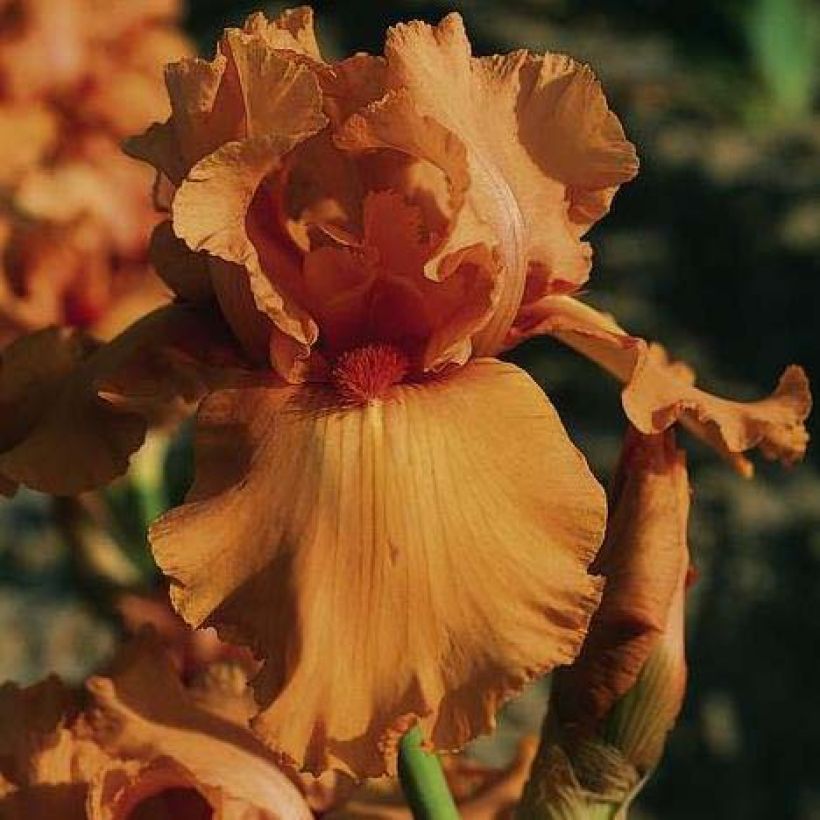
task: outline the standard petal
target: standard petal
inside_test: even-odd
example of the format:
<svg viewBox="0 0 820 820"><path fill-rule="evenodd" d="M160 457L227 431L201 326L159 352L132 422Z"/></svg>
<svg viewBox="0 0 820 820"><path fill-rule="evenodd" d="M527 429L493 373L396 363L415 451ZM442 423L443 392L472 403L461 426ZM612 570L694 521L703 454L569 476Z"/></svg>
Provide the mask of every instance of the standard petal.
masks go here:
<svg viewBox="0 0 820 820"><path fill-rule="evenodd" d="M392 92L348 119L334 139L339 147L350 151L397 150L429 163L441 171L447 180L449 197L449 225L446 233L437 238L437 244L444 244L464 204L470 182L470 176L465 146L455 134L430 117L420 114L413 99L406 90ZM438 265L430 267L430 274L435 276Z"/></svg>
<svg viewBox="0 0 820 820"><path fill-rule="evenodd" d="M551 55L537 57L525 52L482 59L473 58L461 17L451 13L436 27L417 22L397 26L388 33L386 48L390 86L406 89L422 113L433 118L456 135L467 147L471 181L469 198L472 208L493 230L506 266L505 282L496 315L480 335L478 352L495 353L500 347L521 302L527 276L537 275L550 287L580 286L586 280L590 265L590 249L578 239L579 230L573 207L573 191L581 192L587 223L594 213L588 199L598 190L611 188L631 178L638 171L633 147L627 142L590 71L566 57Z"/></svg>
<svg viewBox="0 0 820 820"><path fill-rule="evenodd" d="M172 115L165 123L152 126L144 135L128 141L126 148L131 155L152 165L178 186L192 166L225 143L261 135L291 140L294 144L320 129L325 123L318 81L308 67L275 48L258 26L251 25L253 16L245 30L227 29L220 42L217 55L212 61L190 58L171 64L165 72Z"/></svg>
<svg viewBox="0 0 820 820"><path fill-rule="evenodd" d="M144 636L123 652L110 676L93 678L86 684L94 697L96 710L92 718L95 739L112 755L144 761L174 761L176 781L153 784L136 781L133 785L146 797L146 785L155 791L179 785L179 773L187 774L189 782L183 785L202 791L215 790L250 807L264 811L266 820L310 820L312 815L298 790L277 766L271 753L244 727L197 706L190 694L182 686L168 658L152 638ZM124 794L119 798L126 801L130 795ZM114 817L128 817L123 813Z"/></svg>
<svg viewBox="0 0 820 820"><path fill-rule="evenodd" d="M689 487L684 454L676 448L671 430L656 436L643 436L632 429L627 437L616 478L605 542L593 565L607 580L601 605L594 616L581 654L573 666L561 675L558 703L562 719L571 725L583 723L594 726L608 714L615 703L633 687L650 654L669 625L673 601L678 590L683 588L689 565L687 530L689 507Z"/></svg>
<svg viewBox="0 0 820 820"><path fill-rule="evenodd" d="M290 294L295 272L293 263L269 270L262 262L274 256L279 261L286 255L275 240L258 249L249 234L253 230L252 205L266 176L280 166L281 156L295 144L289 140L259 138L252 140L228 143L195 165L177 192L172 207L174 231L195 252L206 251L223 262L233 263L227 274L220 265L219 275L241 277L247 281L252 299L236 302L236 292L246 290L244 281L234 285L226 315L239 339L245 341L246 328L259 320L253 313L260 313L298 344L308 347L316 340L317 330L313 320ZM214 281L220 301L224 305L222 289L227 283ZM262 245L265 231L254 231Z"/></svg>
<svg viewBox="0 0 820 820"><path fill-rule="evenodd" d="M739 402L717 397L694 386L694 375L688 366L671 362L661 347L628 334L609 317L570 297L556 296L544 298L523 311L507 342L510 347L533 335L549 334L586 356L625 384L622 400L626 414L638 430L647 435L659 433L678 422L715 449L743 474L752 475L752 463L741 453L757 447L766 458L791 464L803 458L809 437L804 423L811 409L812 401L808 380L802 368L792 364L784 371L774 392L766 398L752 402Z"/></svg>
<svg viewBox="0 0 820 820"><path fill-rule="evenodd" d="M520 369L492 360L481 360L434 381L394 386L383 401L355 408L341 406L329 387L262 387L215 393L204 402L198 422L197 477L186 504L159 520L150 532L155 558L172 581L172 601L190 624L214 624L227 636L251 645L266 664L254 684L261 711L254 728L269 745L314 773L332 766L366 777L394 770L398 736L419 719L437 748L454 748L492 727L496 708L529 680L575 657L600 594L600 583L585 571L601 540L605 509L603 494L545 396Z"/></svg>

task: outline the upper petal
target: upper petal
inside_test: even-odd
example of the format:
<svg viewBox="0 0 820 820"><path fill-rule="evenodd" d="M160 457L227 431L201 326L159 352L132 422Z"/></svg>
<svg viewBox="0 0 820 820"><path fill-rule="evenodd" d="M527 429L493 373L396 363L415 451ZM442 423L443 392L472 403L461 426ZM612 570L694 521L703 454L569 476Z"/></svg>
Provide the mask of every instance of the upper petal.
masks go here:
<svg viewBox="0 0 820 820"><path fill-rule="evenodd" d="M448 15L436 28L419 22L399 25L389 32L385 49L388 62L390 85L407 90L421 111L452 131L466 146L469 159L471 209L494 231L506 268L504 290L494 318L479 336L479 352L497 352L513 320L524 293L525 278L533 267L546 282L580 285L586 280L590 264L590 250L578 240L579 228L573 221L572 189L588 193L620 184L634 176L637 166L634 151L607 107L599 86L588 70L568 58L554 55L539 58L524 52L490 58L474 59L459 14Z"/></svg>
<svg viewBox="0 0 820 820"><path fill-rule="evenodd" d="M203 405L198 423L197 478L186 505L166 515L152 528L151 541L157 561L172 580L172 600L189 623L209 623L253 647L266 663L254 686L262 710L254 727L269 744L314 772L332 765L366 777L393 769L399 734L421 718L434 745L450 749L491 728L496 708L529 679L574 658L599 595L599 583L585 572L600 542L604 514L604 496L544 395L520 369L488 359L470 364L445 378L394 387L384 401L361 407L341 407L331 390L321 387L278 388L273 386L214 393Z"/></svg>
<svg viewBox="0 0 820 820"><path fill-rule="evenodd" d="M643 434L658 434L678 421L724 456L742 473L751 475L753 465L741 453L756 447L767 458L789 464L803 458L809 437L804 423L811 409L811 397L808 380L802 368L792 364L784 371L774 392L765 399L752 402L739 402L717 397L694 386L694 375L688 366L671 362L661 347L628 334L609 317L570 297L556 296L545 298L525 309L508 339L508 345L513 345L532 335L548 333L594 361L625 384L622 399L626 415Z"/></svg>

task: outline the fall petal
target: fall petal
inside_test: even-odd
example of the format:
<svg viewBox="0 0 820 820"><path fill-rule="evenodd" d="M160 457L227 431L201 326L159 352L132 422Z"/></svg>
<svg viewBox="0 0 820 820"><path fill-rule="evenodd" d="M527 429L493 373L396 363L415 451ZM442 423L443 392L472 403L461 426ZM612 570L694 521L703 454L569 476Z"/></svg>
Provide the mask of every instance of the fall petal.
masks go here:
<svg viewBox="0 0 820 820"><path fill-rule="evenodd" d="M166 777L166 782L133 784L151 788L188 785L208 795L208 790L219 790L210 800L219 804L222 794L266 812L265 817L280 820L308 820L312 815L298 790L276 765L272 756L246 728L198 707L182 686L168 658L151 637L142 637L122 654L110 676L92 678L87 685L94 698L96 707L93 723L95 737L111 754L143 761L172 761L177 771L161 765L155 776ZM189 783L183 781L187 772Z"/></svg>
<svg viewBox="0 0 820 820"><path fill-rule="evenodd" d="M252 645L266 665L254 684L261 711L254 728L269 745L316 773L332 765L368 777L394 768L398 735L420 718L436 747L456 747L492 726L495 709L530 678L574 658L599 595L599 583L585 572L602 536L603 495L545 397L521 370L489 359L473 363L445 378L418 385L397 385L382 402L362 407L341 407L328 387L262 387L214 393L203 405L198 424L197 477L187 503L159 520L151 532L152 547L159 564L171 579L174 604L191 624L213 623L226 635Z"/></svg>
<svg viewBox="0 0 820 820"><path fill-rule="evenodd" d="M524 310L507 341L510 346L530 336L545 333L553 336L594 361L625 384L622 400L626 414L639 431L648 435L660 433L678 421L724 456L742 473L751 475L752 465L742 453L756 446L766 458L790 464L802 458L809 440L804 423L811 408L811 396L807 378L802 368L792 364L784 371L774 392L766 398L752 402L737 402L712 395L694 386L694 375L686 365L670 362L662 347L629 335L610 318L570 297L556 296L543 299Z"/></svg>
<svg viewBox="0 0 820 820"><path fill-rule="evenodd" d="M627 437L618 472L605 541L593 567L607 579L601 606L595 614L582 653L571 669L562 674L559 702L562 718L570 723L597 722L607 715L615 703L633 687L650 654L661 639L669 624L673 600L683 588L689 564L687 537L689 488L684 455L675 445L671 430L657 436L643 436L633 430Z"/></svg>

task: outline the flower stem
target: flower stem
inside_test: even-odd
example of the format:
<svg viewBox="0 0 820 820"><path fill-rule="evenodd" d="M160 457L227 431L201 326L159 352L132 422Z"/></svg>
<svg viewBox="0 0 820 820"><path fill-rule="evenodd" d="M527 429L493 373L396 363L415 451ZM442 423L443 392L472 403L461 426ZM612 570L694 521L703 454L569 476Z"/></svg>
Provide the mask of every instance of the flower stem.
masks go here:
<svg viewBox="0 0 820 820"><path fill-rule="evenodd" d="M422 736L419 727L415 727L402 737L400 744L399 765L399 776L406 799L415 820L459 820L459 815L455 803L447 785L439 759L435 754L426 752L422 747Z"/></svg>

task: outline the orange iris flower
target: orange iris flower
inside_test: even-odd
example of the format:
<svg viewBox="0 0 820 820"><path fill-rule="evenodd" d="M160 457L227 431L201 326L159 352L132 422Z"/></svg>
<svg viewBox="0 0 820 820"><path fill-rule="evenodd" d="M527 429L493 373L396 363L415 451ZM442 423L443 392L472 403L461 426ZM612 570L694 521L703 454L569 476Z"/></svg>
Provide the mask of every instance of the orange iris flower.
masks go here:
<svg viewBox="0 0 820 820"><path fill-rule="evenodd" d="M178 0L144 3L117 2L101 4L93 0L11 0L0 4L0 184L0 344L25 332L57 323L88 328L101 337L112 337L136 318L168 300L167 290L151 271L147 253L150 234L157 221L150 201L150 172L122 155L119 142L169 112L161 80L163 64L190 53L189 45L176 27Z"/></svg>
<svg viewBox="0 0 820 820"><path fill-rule="evenodd" d="M134 820L141 818L171 817L258 820L310 820L314 816L299 789L278 767L272 754L241 724L243 693L232 685L231 676L215 668L190 690L182 686L167 656L149 635L144 635L123 650L110 674L89 679L90 704L81 709L81 699L54 677L23 690L10 683L0 688L0 816L6 820Z"/></svg>
<svg viewBox="0 0 820 820"><path fill-rule="evenodd" d="M693 387L688 374L575 298L590 272L591 251L581 237L607 210L618 187L637 173L637 158L589 69L564 56L519 53L473 58L460 16L451 13L436 28L416 21L389 30L384 57L359 55L331 64L320 55L307 8L270 20L259 14L224 34L214 60L182 60L166 72L173 115L130 143L129 151L157 168L156 201L169 212L152 239L159 272L179 298L102 348L77 333L45 331L7 350L0 382L0 473L10 488L20 482L54 493L75 493L123 472L147 425L171 403L197 404L196 479L185 504L158 520L150 534L155 558L172 582L172 602L191 625L215 625L223 637L250 645L263 664L253 684L259 710L252 727L268 745L312 773L333 767L364 777L394 771L398 738L417 722L437 748L453 749L492 728L497 707L529 681L576 658L603 583L587 571L602 541L606 513L604 495L547 398L523 371L494 357L532 333L549 333L595 359L625 382L624 408L638 429L651 434L682 420L733 458L756 444L768 456L793 461L804 449L809 396L803 372L790 368L774 396L750 406L721 400Z"/></svg>

